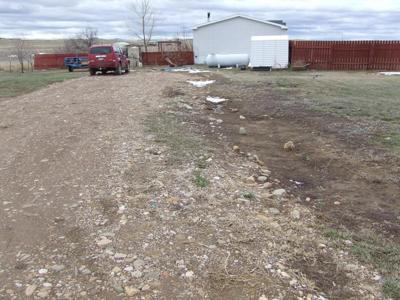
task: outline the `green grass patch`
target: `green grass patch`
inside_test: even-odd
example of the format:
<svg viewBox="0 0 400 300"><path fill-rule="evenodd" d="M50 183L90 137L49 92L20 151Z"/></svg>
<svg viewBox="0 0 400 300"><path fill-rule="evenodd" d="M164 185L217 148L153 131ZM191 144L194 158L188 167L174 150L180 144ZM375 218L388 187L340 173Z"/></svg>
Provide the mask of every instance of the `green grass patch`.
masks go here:
<svg viewBox="0 0 400 300"><path fill-rule="evenodd" d="M194 182L197 187L202 188L206 188L210 183L207 178L206 178L200 174L196 174L194 178Z"/></svg>
<svg viewBox="0 0 400 300"><path fill-rule="evenodd" d="M325 232L325 236L330 239L333 240L350 240L352 237L350 233L346 231L342 230L332 229L330 229Z"/></svg>
<svg viewBox="0 0 400 300"><path fill-rule="evenodd" d="M177 116L167 113L158 113L148 118L145 123L146 131L150 134L154 135L156 143L161 143L165 145L169 148L169 158L179 162L187 158L200 157L199 153L206 148L199 138L189 130L187 125L179 120Z"/></svg>
<svg viewBox="0 0 400 300"><path fill-rule="evenodd" d="M69 72L65 70L55 70L53 71L39 71L22 73L16 72L11 73L7 72L0 72L0 98L5 98L14 97L28 93L29 93L57 82L61 82L65 80L87 76L87 72L82 71L74 72Z"/></svg>
<svg viewBox="0 0 400 300"><path fill-rule="evenodd" d="M243 195L244 198L250 200L254 200L256 198L254 194L250 192L245 192Z"/></svg>
<svg viewBox="0 0 400 300"><path fill-rule="evenodd" d="M365 231L357 233L352 233L346 230L338 229L330 229L325 232L325 236L334 241L347 240L351 240L353 243L351 247L351 252L361 263L373 265L383 276L383 291L386 296L395 299L400 299L400 244L395 242L390 241L379 235L371 231Z"/></svg>

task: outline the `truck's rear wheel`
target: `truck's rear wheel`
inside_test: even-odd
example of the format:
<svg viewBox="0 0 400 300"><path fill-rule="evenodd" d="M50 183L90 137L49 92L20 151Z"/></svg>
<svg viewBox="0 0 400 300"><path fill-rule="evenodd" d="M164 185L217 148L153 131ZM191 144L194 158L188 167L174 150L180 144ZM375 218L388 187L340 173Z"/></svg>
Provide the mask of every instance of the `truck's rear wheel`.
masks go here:
<svg viewBox="0 0 400 300"><path fill-rule="evenodd" d="M68 69L69 72L73 72L74 71L73 67L69 66Z"/></svg>
<svg viewBox="0 0 400 300"><path fill-rule="evenodd" d="M128 64L125 69L125 73L129 73L130 71L130 65Z"/></svg>
<svg viewBox="0 0 400 300"><path fill-rule="evenodd" d="M90 75L93 76L96 74L96 69L91 68L89 71L90 71Z"/></svg>

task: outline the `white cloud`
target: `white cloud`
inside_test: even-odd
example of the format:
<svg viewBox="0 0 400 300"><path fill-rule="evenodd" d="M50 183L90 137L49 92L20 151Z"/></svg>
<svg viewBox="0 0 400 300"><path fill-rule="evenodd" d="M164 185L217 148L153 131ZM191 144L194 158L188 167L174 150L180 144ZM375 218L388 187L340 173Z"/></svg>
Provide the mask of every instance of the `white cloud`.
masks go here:
<svg viewBox="0 0 400 300"><path fill-rule="evenodd" d="M175 0L152 0L157 13L157 25L155 35L159 37L173 37L183 29L188 32L196 24L203 23L206 19L206 13L210 11L213 19L233 14L241 13L265 19L282 19L288 23L291 38L336 39L400 39L400 0L338 0L334 1L306 0L255 0L251 1L235 0L206 0L202 1L194 0L181 1ZM39 38L68 37L78 32L83 28L89 26L98 28L99 34L106 38L129 38L133 35L128 25L133 23L132 16L127 12L132 0L69 0L65 1L53 0L0 0L0 37L14 37L23 34L29 38Z"/></svg>

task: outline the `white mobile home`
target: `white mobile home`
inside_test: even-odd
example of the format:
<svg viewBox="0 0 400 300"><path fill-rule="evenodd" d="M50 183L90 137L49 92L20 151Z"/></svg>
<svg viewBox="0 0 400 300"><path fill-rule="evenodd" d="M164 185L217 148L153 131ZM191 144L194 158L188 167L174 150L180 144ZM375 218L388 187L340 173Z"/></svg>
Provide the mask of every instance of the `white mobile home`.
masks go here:
<svg viewBox="0 0 400 300"><path fill-rule="evenodd" d="M193 45L196 64L205 64L208 54L244 54L251 55L251 36L287 35L288 27L281 21L267 21L241 15L236 15L226 18L208 22L204 24L196 26L193 30Z"/></svg>

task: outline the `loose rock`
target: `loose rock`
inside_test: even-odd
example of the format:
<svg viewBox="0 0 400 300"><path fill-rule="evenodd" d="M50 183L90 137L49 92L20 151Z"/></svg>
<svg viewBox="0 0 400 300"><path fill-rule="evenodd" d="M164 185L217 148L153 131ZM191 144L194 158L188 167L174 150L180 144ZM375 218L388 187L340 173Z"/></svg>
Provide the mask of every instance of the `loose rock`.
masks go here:
<svg viewBox="0 0 400 300"><path fill-rule="evenodd" d="M240 135L246 135L247 134L247 130L243 127L240 127L239 132Z"/></svg>
<svg viewBox="0 0 400 300"><path fill-rule="evenodd" d="M286 190L284 189L277 189L273 191L272 194L275 199L280 200L281 200L284 195L286 194Z"/></svg>
<svg viewBox="0 0 400 300"><path fill-rule="evenodd" d="M293 151L295 148L295 144L291 141L289 141L283 145L285 146L283 147L285 151Z"/></svg>
<svg viewBox="0 0 400 300"><path fill-rule="evenodd" d="M268 181L268 177L264 176L258 176L257 178L257 182L262 183L264 183Z"/></svg>
<svg viewBox="0 0 400 300"><path fill-rule="evenodd" d="M124 290L127 296L130 297L134 296L140 293L140 290L134 287L130 286L125 286Z"/></svg>
<svg viewBox="0 0 400 300"><path fill-rule="evenodd" d="M25 291L25 295L28 297L32 296L34 292L37 288L38 287L34 284L30 285L28 285Z"/></svg>

